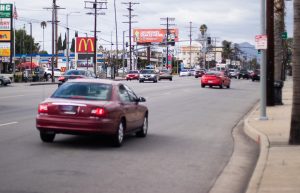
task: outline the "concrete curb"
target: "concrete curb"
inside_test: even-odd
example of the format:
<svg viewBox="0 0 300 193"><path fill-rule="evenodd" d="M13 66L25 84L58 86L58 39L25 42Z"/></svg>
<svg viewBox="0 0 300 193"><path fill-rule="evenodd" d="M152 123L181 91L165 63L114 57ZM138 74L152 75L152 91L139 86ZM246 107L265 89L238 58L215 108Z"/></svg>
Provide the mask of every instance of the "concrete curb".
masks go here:
<svg viewBox="0 0 300 193"><path fill-rule="evenodd" d="M249 122L249 119L251 116L257 109L259 105L257 104L245 120L244 123L244 130L247 135L252 139L258 143L260 147L260 151L258 160L255 168L249 183L248 186L246 193L257 193L260 187L261 181L266 167L267 159L268 161L270 143L267 136L263 133L257 130L253 127L251 125Z"/></svg>

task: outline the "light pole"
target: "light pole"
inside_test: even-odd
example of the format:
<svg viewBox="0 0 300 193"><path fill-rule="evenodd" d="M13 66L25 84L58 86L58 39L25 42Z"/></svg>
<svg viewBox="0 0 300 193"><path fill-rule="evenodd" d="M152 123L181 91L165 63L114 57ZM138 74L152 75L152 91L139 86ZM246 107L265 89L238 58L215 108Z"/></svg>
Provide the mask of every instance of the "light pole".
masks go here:
<svg viewBox="0 0 300 193"><path fill-rule="evenodd" d="M68 70L70 68L69 63L69 32L68 19L69 15L71 15L73 13L81 13L78 11L74 12L70 12L66 14L66 26L67 32L66 45L66 49L67 51L66 56L67 54L66 60L67 58L66 63L66 69Z"/></svg>
<svg viewBox="0 0 300 193"><path fill-rule="evenodd" d="M88 69L88 58L89 60L88 55L88 47L86 50L86 57L87 67L87 71ZM86 43L88 39L88 34L86 33L85 32L86 36Z"/></svg>

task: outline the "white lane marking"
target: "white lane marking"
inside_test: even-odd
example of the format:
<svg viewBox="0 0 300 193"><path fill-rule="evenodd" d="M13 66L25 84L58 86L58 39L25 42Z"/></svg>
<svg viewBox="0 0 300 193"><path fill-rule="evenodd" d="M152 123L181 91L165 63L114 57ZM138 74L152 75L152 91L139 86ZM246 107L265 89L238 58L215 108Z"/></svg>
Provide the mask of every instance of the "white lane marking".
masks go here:
<svg viewBox="0 0 300 193"><path fill-rule="evenodd" d="M0 124L0 127L14 124L18 124L18 122L12 122L8 123Z"/></svg>
<svg viewBox="0 0 300 193"><path fill-rule="evenodd" d="M0 99L8 98L17 97L22 97L26 95L12 95L14 96L10 96L0 97Z"/></svg>

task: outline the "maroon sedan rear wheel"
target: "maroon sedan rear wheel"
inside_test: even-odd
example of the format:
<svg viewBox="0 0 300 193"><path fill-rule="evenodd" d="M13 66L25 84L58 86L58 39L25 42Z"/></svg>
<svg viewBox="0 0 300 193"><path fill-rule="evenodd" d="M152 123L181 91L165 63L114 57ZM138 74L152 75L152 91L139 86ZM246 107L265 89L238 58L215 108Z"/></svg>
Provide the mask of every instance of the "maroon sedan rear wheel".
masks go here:
<svg viewBox="0 0 300 193"><path fill-rule="evenodd" d="M43 142L48 143L52 143L53 142L55 137L55 133L50 133L42 132L42 130L40 133L40 137Z"/></svg>

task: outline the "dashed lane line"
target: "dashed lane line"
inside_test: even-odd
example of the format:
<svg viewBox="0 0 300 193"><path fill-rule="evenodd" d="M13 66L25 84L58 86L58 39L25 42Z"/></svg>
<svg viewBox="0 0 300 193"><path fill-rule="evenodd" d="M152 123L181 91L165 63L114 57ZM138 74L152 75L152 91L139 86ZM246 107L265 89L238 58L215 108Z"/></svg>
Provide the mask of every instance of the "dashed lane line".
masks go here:
<svg viewBox="0 0 300 193"><path fill-rule="evenodd" d="M0 124L0 127L14 124L18 124L18 122L10 122L8 123Z"/></svg>

